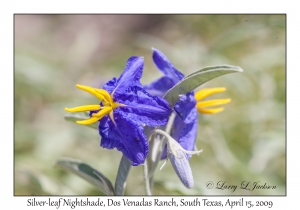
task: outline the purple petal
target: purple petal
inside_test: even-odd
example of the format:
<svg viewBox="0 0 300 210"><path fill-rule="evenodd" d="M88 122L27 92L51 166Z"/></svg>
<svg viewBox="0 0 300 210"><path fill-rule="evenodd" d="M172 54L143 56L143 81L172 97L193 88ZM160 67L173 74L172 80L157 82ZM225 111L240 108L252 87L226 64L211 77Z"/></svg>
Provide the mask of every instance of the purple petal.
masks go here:
<svg viewBox="0 0 300 210"><path fill-rule="evenodd" d="M178 115L181 116L185 123L187 124L193 121L194 121L195 115L195 114L191 112L191 111L195 109L196 103L196 101L194 97L194 92L191 92L185 95L180 95L179 97L179 101L175 104L174 108Z"/></svg>
<svg viewBox="0 0 300 210"><path fill-rule="evenodd" d="M100 121L99 130L102 137L100 145L105 148L110 149L116 148L124 154L128 159L132 161L132 165L137 166L135 165L143 164L148 153L148 143L147 138L144 133L144 129L141 123L135 121L131 119L131 114L125 112L120 109L114 109L114 117L115 125L108 116L103 117Z"/></svg>
<svg viewBox="0 0 300 210"><path fill-rule="evenodd" d="M152 48L153 52L152 58L158 69L162 71L165 75L166 76L172 79L174 83L174 85L180 80L184 77L184 75L176 69L166 56L160 51L154 48Z"/></svg>
<svg viewBox="0 0 300 210"><path fill-rule="evenodd" d="M121 93L125 92L128 87L135 86L142 86L139 80L140 80L143 71L144 61L143 57L131 56L127 61L126 67L125 68L123 72L117 81L116 88L115 86L114 93Z"/></svg>
<svg viewBox="0 0 300 210"><path fill-rule="evenodd" d="M119 107L119 109L122 109L130 114L132 120L138 121L149 126L162 126L166 124L168 120L168 118L172 111L167 101L162 98L148 94L142 87L134 86L127 89L127 92L123 93L116 93L114 96L114 100L122 104L127 105L123 107Z"/></svg>
<svg viewBox="0 0 300 210"><path fill-rule="evenodd" d="M117 80L118 79L114 78L112 79L103 86L103 90L104 89L110 93L111 94L116 87L117 85Z"/></svg>
<svg viewBox="0 0 300 210"><path fill-rule="evenodd" d="M190 151L194 151L195 144L197 135L198 125L198 113L196 108L194 108L190 111L189 115L190 121L189 119L188 123L184 121L179 117L180 118L175 119L174 126L174 131L175 131L172 136L175 139L177 139L179 144L186 150ZM192 155L187 155L188 158L192 157L190 156ZM178 131L179 129L180 133Z"/></svg>
<svg viewBox="0 0 300 210"><path fill-rule="evenodd" d="M145 85L144 88L146 91L152 95L154 95L158 96L163 97L166 92L175 85L174 80L168 77L163 77L155 81L148 85Z"/></svg>
<svg viewBox="0 0 300 210"><path fill-rule="evenodd" d="M186 124L182 131L181 131L178 142L184 149L190 151L194 151L195 144L197 135L198 125L198 114L196 109L195 109L191 112L196 116L195 120L188 124Z"/></svg>

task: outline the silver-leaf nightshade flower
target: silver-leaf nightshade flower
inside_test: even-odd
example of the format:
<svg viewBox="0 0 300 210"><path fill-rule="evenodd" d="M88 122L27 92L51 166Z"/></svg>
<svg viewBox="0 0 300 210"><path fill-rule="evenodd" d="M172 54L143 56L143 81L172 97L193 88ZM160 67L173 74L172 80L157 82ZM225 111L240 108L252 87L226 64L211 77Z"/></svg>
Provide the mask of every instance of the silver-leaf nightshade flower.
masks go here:
<svg viewBox="0 0 300 210"><path fill-rule="evenodd" d="M174 109L177 114L175 118L172 130L170 134L173 138L177 140L180 145L185 149L189 151L194 150L197 133L198 123L198 112L202 114L214 114L222 111L225 109L223 107L217 108L208 108L208 107L227 104L231 101L229 98L223 99L218 99L203 101L203 99L213 94L223 92L227 89L222 87L220 88L205 88L201 90L194 93L194 91L188 93L184 95L179 95L179 101L175 104ZM147 91L151 94L163 97L165 93L181 80L185 76L179 71L178 71L165 55L160 51L156 49L152 48L153 52L152 58L157 68L163 72L164 76L155 81L148 85L144 86ZM167 157L167 150L165 149L162 157L163 159Z"/></svg>
<svg viewBox="0 0 300 210"><path fill-rule="evenodd" d="M203 101L204 98L216 93L224 92L227 89L222 87L220 88L206 88L194 93L194 91L179 96L179 100L174 107L176 114L170 134L172 138L176 140L181 147L186 151L193 151L195 147L198 125L198 112L202 114L214 114L223 111L224 107L216 108L208 108L212 106L223 105L229 103L231 99L219 99ZM158 69L164 73L164 76L148 85L143 86L151 94L163 97L165 93L185 77L180 71L178 71L165 55L159 50L152 48L153 52L152 58ZM185 186L189 188L193 185L193 179L189 164L190 154L179 149L177 152L170 153L168 146L166 145L161 158L164 159L169 157L176 173ZM179 155L183 156L182 159L178 158Z"/></svg>
<svg viewBox="0 0 300 210"><path fill-rule="evenodd" d="M141 164L143 164L148 153L148 141L144 131L144 127L145 125L153 127L165 125L171 112L168 102L159 96L152 96L145 90L139 81L142 75L144 62L142 57L131 56L127 61L125 69L118 79L114 78L105 84L103 89L99 89L80 85L75 85L80 89L92 94L100 100L100 104L88 105L72 108L65 108L66 111L71 112L79 112L90 111L90 118L82 121L77 121L78 124L91 124L99 121L99 132L102 138L100 145L105 148L110 149L116 148L124 154L131 161L134 166Z"/></svg>

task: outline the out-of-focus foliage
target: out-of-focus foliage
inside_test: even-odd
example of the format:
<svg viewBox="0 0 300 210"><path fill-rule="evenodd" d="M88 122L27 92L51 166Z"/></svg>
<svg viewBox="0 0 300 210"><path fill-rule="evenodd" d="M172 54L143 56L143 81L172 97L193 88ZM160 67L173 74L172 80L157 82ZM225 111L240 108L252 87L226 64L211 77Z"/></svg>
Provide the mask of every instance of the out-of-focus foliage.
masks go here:
<svg viewBox="0 0 300 210"><path fill-rule="evenodd" d="M208 82L202 87L227 87L227 92L215 95L218 99L230 97L232 101L223 112L215 115L199 115L199 123L197 149L203 149L201 155L191 157L191 166L195 181L195 187L187 190L181 183L169 163L160 171L155 172L154 195L284 195L286 187L286 141L285 137L286 79L285 59L286 19L285 15L15 15L15 113L15 140L14 144L15 168L15 195L101 195L101 192L87 182L54 166L57 159L64 157L79 159L100 171L114 183L121 155L119 151L102 149L99 145L100 137L96 130L66 121L64 107L69 107L98 102L95 98L75 88L76 84L102 87L104 83L113 77L118 77L123 68L128 57L136 55L145 57L145 67L142 83L147 84L161 76L151 60L151 46L160 49L180 71L187 75L206 66L225 64L243 67L243 73L225 75ZM131 167L125 193L129 195L144 194L143 187L142 167ZM239 188L243 181L266 183L277 188L272 190L258 190L248 191ZM225 185L238 185L237 190L206 189L207 181L226 181Z"/></svg>

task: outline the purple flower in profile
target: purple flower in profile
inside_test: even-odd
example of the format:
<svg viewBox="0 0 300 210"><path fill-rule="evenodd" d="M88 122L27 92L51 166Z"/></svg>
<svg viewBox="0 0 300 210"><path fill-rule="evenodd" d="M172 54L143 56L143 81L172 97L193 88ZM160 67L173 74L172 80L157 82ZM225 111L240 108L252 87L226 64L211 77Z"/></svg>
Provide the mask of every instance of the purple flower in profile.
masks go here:
<svg viewBox="0 0 300 210"><path fill-rule="evenodd" d="M148 153L148 141L144 131L144 126L149 126L153 127L166 125L169 116L171 112L169 105L164 99L158 96L152 96L145 90L139 81L142 75L144 61L142 57L133 56L129 58L124 71L118 79L114 78L105 84L102 90L86 86L77 85L77 87L94 95L101 101L100 104L94 105L88 105L72 108L68 108L64 109L69 112L90 111L90 118L82 121L77 121L78 124L88 124L100 121L99 128L99 132L102 138L100 145L105 148L110 149L116 148L124 154L128 159L132 161L132 165L137 166L135 165L143 164Z"/></svg>
<svg viewBox="0 0 300 210"><path fill-rule="evenodd" d="M189 159L192 154L200 153L203 150L197 151L192 151L194 150L197 133L198 123L198 112L204 114L212 114L220 112L224 110L224 107L219 108L207 109L207 107L225 104L230 102L230 99L218 99L206 101L200 101L203 99L215 93L222 92L226 90L225 88L205 88L194 94L194 91L188 93L184 95L179 95L179 99L173 107L176 112L176 115L170 133L171 136L164 132L156 131L167 137L167 144L162 154L161 159L169 157L172 165L181 182L188 188L194 187L194 183L191 169L189 163ZM143 87L151 94L163 97L166 92L184 78L183 74L177 70L164 54L158 50L153 48L153 60L159 70L163 71L164 76L150 84Z"/></svg>
<svg viewBox="0 0 300 210"><path fill-rule="evenodd" d="M198 120L198 112L202 114L214 114L222 111L225 109L222 107L216 108L212 108L208 109L208 107L226 104L230 102L230 98L224 99L217 99L205 101L201 100L213 94L223 92L227 89L223 87L219 88L205 88L199 91L197 91L194 95L194 91L188 93L184 95L179 95L179 101L174 105L174 109L177 113L174 121L173 127L170 134L185 150L189 151L193 151L194 149L197 134ZM164 74L164 76L150 84L143 87L148 91L151 95L164 96L166 92L179 82L185 76L180 72L179 72L162 52L156 49L152 48L153 52L153 60L159 70L161 70ZM163 153L162 158L163 159L167 157L167 149L165 148ZM189 159L191 154L186 154Z"/></svg>
<svg viewBox="0 0 300 210"><path fill-rule="evenodd" d="M174 109L177 113L174 121L173 127L170 134L185 150L192 151L194 150L195 143L197 134L198 120L198 115L196 107L196 100L194 96L194 92L191 92L184 95L179 95L179 101L175 104ZM165 93L181 80L185 76L180 72L178 71L163 53L156 49L152 48L153 52L152 58L158 69L164 73L164 76L150 84L143 87L151 94L159 96L164 96ZM167 157L167 149L165 148L161 158L164 159ZM191 155L186 155L189 157Z"/></svg>

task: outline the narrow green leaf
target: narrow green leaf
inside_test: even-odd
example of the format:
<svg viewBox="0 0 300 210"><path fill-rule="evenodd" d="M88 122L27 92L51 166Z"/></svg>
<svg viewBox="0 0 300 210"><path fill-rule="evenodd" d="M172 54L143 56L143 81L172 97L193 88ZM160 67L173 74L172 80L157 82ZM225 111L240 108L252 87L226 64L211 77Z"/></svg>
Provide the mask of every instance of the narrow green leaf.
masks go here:
<svg viewBox="0 0 300 210"><path fill-rule="evenodd" d="M131 166L131 161L129 160L123 155L120 162L118 171L115 184L115 194L118 195L124 195L125 188L126 184L127 177L129 173Z"/></svg>
<svg viewBox="0 0 300 210"><path fill-rule="evenodd" d="M101 173L90 166L82 162L82 161L69 158L65 158L58 160L56 163L56 165L69 172L71 172L79 176L87 181L96 187L105 194L108 195L115 195L114 190L112 185L110 181Z"/></svg>
<svg viewBox="0 0 300 210"><path fill-rule="evenodd" d="M101 183L106 183L103 185L105 189L105 192L108 192L111 193L106 195L113 195L115 194L114 189L112 184L103 174L98 171L94 170L93 173L103 182Z"/></svg>
<svg viewBox="0 0 300 210"><path fill-rule="evenodd" d="M87 112L79 112L81 113L77 112L79 113L70 113L66 114L64 118L66 119L64 120L70 121L76 123L76 121L84 120L89 118L89 116ZM98 129L98 123L95 123L86 125L85 126L95 129Z"/></svg>
<svg viewBox="0 0 300 210"><path fill-rule="evenodd" d="M221 65L217 66L213 66L205 67L196 72L193 73L187 76L180 81L167 92L164 97L169 103L172 108L178 100L179 99L179 95L186 94L192 91L206 82L212 79L220 76L223 75L236 72L240 72L244 71L239 67L237 66L225 65Z"/></svg>

